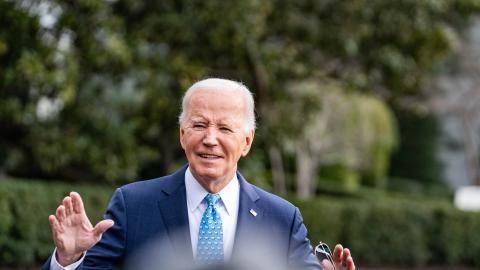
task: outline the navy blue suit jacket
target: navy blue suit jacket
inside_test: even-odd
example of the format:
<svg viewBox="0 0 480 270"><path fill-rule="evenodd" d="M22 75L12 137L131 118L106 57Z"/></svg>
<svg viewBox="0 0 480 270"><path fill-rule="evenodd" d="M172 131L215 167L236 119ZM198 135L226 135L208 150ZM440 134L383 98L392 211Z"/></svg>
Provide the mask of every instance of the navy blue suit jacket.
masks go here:
<svg viewBox="0 0 480 270"><path fill-rule="evenodd" d="M190 237L184 176L185 176L186 166L174 174L151 180L135 182L116 189L104 217L115 221L115 225L104 233L101 240L88 251L84 261L78 269L122 269L127 259L133 257L139 250L158 239L163 239L162 250L168 249L168 252L159 251L163 254L172 254L186 261L193 261L193 256ZM299 211L295 206L283 199L248 183L238 172L237 174L240 186L240 199L237 226L234 243L233 256L243 247L256 246L267 246L271 243L271 254L275 254L276 258L288 264L303 269L321 269L316 258L313 254L311 244L307 237L307 231ZM49 270L50 258L41 269Z"/></svg>

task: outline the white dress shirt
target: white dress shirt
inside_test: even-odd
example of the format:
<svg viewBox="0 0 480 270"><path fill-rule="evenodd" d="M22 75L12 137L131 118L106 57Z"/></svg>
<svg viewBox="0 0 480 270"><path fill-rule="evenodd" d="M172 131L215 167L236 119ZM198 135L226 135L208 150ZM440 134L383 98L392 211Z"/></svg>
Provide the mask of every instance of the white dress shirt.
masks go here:
<svg viewBox="0 0 480 270"><path fill-rule="evenodd" d="M235 174L232 180L217 194L220 195L221 200L216 206L217 210L220 214L222 221L224 240L223 238L225 260L227 260L231 257L234 241L238 216L240 189L239 183L236 174ZM187 200L189 226L193 255L196 257L200 221L207 206L207 203L203 200L208 193L198 182L193 176L188 167L185 173L186 196ZM56 259L56 250L55 248L50 264L50 270L72 270L78 267L83 262L86 253L85 252L79 261L64 267L59 264Z"/></svg>
<svg viewBox="0 0 480 270"><path fill-rule="evenodd" d="M231 257L234 241L238 216L239 200L240 188L238 180L235 173L234 177L221 191L217 193L221 199L219 203L217 203L216 208L220 215L222 220L223 236L224 252L225 260L227 260ZM189 169L187 169L185 175L185 181L189 224L193 255L196 257L198 238L199 227L203 214L207 207L207 203L204 199L208 193L192 175Z"/></svg>

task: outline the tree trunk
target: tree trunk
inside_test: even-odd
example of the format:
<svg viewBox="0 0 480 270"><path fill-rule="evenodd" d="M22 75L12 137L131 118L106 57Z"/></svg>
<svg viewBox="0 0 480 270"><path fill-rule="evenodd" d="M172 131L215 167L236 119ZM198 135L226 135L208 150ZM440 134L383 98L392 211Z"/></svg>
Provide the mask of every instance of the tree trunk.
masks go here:
<svg viewBox="0 0 480 270"><path fill-rule="evenodd" d="M249 40L246 45L246 48L249 61L253 69L253 73L255 80L256 93L257 103L262 104L267 101L269 86L269 76L266 68L263 62L259 53L259 48L258 44L256 40Z"/></svg>
<svg viewBox="0 0 480 270"><path fill-rule="evenodd" d="M285 195L286 193L286 186L285 173L283 163L282 155L280 149L276 146L271 145L268 152L270 160L273 180L274 188L274 192L277 194L281 195Z"/></svg>
<svg viewBox="0 0 480 270"><path fill-rule="evenodd" d="M314 195L313 184L315 180L315 173L317 165L313 157L309 153L307 147L297 146L296 151L296 166L297 172L296 176L297 182L297 196L301 199L306 199L310 198Z"/></svg>

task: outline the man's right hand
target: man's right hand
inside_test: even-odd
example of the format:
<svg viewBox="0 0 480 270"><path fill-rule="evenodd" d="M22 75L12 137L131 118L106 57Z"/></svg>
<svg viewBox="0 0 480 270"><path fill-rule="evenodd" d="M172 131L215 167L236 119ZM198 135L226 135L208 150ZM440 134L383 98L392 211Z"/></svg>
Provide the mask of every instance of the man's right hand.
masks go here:
<svg viewBox="0 0 480 270"><path fill-rule="evenodd" d="M106 220L100 221L94 228L86 214L82 200L79 194L71 191L70 196L65 197L62 204L56 209L56 215L49 215L49 221L52 229L53 239L57 249L56 258L60 265L65 266L72 264L81 258L82 254L98 242L101 238L102 234L115 223L111 220Z"/></svg>

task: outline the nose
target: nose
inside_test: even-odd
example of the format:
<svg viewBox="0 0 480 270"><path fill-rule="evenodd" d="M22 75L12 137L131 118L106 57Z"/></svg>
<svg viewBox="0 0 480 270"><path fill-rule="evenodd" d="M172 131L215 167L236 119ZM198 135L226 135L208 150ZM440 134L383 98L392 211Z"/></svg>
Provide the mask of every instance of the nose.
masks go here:
<svg viewBox="0 0 480 270"><path fill-rule="evenodd" d="M215 128L213 127L208 127L203 138L203 144L207 145L208 146L213 146L217 145L218 141L217 140L217 132Z"/></svg>

